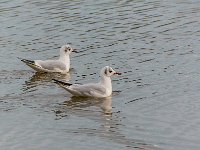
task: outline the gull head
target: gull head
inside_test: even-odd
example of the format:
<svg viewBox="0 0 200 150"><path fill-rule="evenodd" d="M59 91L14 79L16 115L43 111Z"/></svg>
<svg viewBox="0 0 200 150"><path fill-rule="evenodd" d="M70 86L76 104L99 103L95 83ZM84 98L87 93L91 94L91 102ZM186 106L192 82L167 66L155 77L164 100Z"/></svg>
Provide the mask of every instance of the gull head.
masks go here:
<svg viewBox="0 0 200 150"><path fill-rule="evenodd" d="M121 75L121 73L115 71L115 70L108 66L106 66L102 68L100 74L102 75L100 76L104 76L111 77L113 75Z"/></svg>
<svg viewBox="0 0 200 150"><path fill-rule="evenodd" d="M64 45L60 48L60 54L65 55L69 55L70 53L74 51L74 49L72 49L72 47L68 44Z"/></svg>

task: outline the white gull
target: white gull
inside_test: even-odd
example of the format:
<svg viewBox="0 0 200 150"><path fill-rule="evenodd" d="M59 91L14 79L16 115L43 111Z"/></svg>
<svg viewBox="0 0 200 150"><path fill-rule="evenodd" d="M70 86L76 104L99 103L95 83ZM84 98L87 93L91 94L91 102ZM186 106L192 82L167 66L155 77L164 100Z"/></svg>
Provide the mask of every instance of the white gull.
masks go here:
<svg viewBox="0 0 200 150"><path fill-rule="evenodd" d="M60 49L60 56L58 60L33 60L21 59L22 63L23 62L30 67L38 72L57 72L65 74L68 72L69 72L70 66L70 58L69 56L71 52L75 52L77 51L73 50L71 46L67 44L68 45L63 45Z"/></svg>
<svg viewBox="0 0 200 150"><path fill-rule="evenodd" d="M122 74L115 71L110 67L108 66L106 66L101 69L100 74L101 77L99 82L97 83L79 84L74 84L68 83L54 79L51 79L57 84L66 90L70 93L75 96L90 97L100 98L107 97L111 96L112 92L112 87L111 78L109 78L113 75L119 74L118 75Z"/></svg>

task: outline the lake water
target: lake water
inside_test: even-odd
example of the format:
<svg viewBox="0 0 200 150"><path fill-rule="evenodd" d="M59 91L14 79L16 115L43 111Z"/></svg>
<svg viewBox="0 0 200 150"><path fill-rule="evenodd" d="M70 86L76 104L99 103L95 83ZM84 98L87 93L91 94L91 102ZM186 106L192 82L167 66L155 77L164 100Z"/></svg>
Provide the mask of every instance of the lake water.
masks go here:
<svg viewBox="0 0 200 150"><path fill-rule="evenodd" d="M200 0L194 0L103 0L99 1L87 0L58 1L54 0L1 0L0 5L0 102L0 150L53 150L57 149L62 150L70 149L77 150L111 149L118 150L140 149L151 150L200 150L200 144L200 92ZM107 65L124 74L112 78L113 94L111 98L99 100L90 99L74 98L64 90L53 83L50 79L55 78L75 83L98 82L100 69ZM55 74L38 74L20 61L17 57L29 59L55 59L59 54L59 48L66 43L70 44L80 52L71 55L71 64L72 68L69 74L65 75ZM106 112L112 108L112 114Z"/></svg>

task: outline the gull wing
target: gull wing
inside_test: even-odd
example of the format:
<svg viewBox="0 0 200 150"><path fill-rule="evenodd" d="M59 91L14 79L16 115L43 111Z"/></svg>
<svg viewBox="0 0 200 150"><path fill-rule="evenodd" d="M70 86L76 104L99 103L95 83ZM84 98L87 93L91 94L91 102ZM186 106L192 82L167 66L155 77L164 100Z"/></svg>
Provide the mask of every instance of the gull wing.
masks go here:
<svg viewBox="0 0 200 150"><path fill-rule="evenodd" d="M106 91L105 87L104 87L98 83L82 84L84 85L78 84L74 84L68 83L54 79L52 79L53 81L61 87L68 91L70 93L75 96L92 97L105 97L106 93Z"/></svg>
<svg viewBox="0 0 200 150"><path fill-rule="evenodd" d="M34 62L43 68L43 69L48 70L52 70L52 71L57 69L58 70L66 70L66 65L60 61L58 60L47 60L45 61L37 60Z"/></svg>
<svg viewBox="0 0 200 150"><path fill-rule="evenodd" d="M103 97L106 93L106 89L101 85L97 83L95 83L93 84L76 85L72 85L70 88L70 89L79 93L79 95L93 97Z"/></svg>

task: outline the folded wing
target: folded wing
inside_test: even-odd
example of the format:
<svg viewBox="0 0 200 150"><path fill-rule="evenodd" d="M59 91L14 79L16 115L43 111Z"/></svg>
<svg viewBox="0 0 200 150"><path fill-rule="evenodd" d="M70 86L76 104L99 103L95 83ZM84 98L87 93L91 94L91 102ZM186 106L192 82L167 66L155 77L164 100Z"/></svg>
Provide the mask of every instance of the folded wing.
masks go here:
<svg viewBox="0 0 200 150"><path fill-rule="evenodd" d="M77 92L79 95L93 97L103 97L105 95L106 91L106 89L102 86L100 84L96 83L97 84L91 84L77 85L73 85L69 88L75 92Z"/></svg>
<svg viewBox="0 0 200 150"><path fill-rule="evenodd" d="M58 70L66 70L66 65L60 61L56 60L47 60L45 61L37 60L35 61L36 65L41 66L43 69L48 70L52 70L52 71L57 69Z"/></svg>

